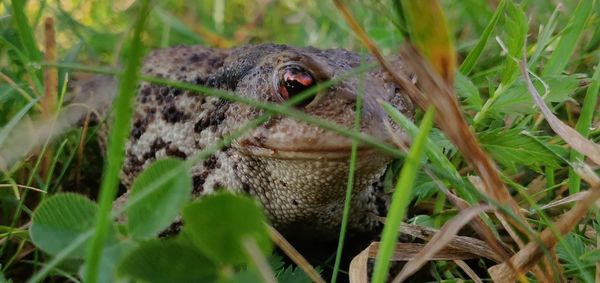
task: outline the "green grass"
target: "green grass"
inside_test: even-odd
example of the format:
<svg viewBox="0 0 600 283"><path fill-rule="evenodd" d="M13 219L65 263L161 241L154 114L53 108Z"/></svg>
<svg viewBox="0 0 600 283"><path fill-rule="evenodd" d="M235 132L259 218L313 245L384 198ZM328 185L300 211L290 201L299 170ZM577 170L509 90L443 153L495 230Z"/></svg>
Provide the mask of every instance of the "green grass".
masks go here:
<svg viewBox="0 0 600 283"><path fill-rule="evenodd" d="M82 71L121 77L120 95L115 108L116 121L130 121L132 114L130 103L137 81L142 80L205 93L266 110L265 114L186 162L180 170L188 168L275 114L283 114L353 138L354 145L367 144L402 160L406 166L392 166L385 179L396 191L388 223L403 221L438 228L458 213L455 208L423 170L431 171L441 183L472 205L482 201L506 209L475 189L466 176L475 174L459 151L435 128L428 136L419 135L409 155L394 146L365 135L310 116L288 104L267 104L235 96L228 92L138 75L139 59L148 50L180 44L200 44L213 47L234 46L250 43L273 42L322 48L344 48L361 52L365 49L330 1L319 1L227 1L184 1L174 0L158 1L36 1L13 0L0 3L0 158L6 149L24 142L15 139L14 130L21 123L40 118L40 98L44 91L43 68L57 67L59 72L60 109L69 82L80 78ZM499 166L505 182L522 209L534 212L526 215L528 223L539 232L551 224L573 204L540 211L540 207L590 188L572 171L571 163L585 159L565 144L543 121L524 88L517 61L526 56L529 70L541 78L534 82L558 117L594 142L599 140L597 104L600 82L600 34L597 27L600 23L600 0L562 1L562 7L556 7L556 1L476 0L462 1L442 1L457 51L460 76L455 83L465 117ZM114 127L103 172L95 139L96 128L92 128L85 137L78 125L48 143L40 141L37 149L9 164L0 159L2 184L16 184L40 188L44 192L0 186L0 280L47 282L82 280L81 274L69 253L89 243L90 252L78 261L86 265L85 282L96 282L102 272L101 258L106 237L113 235L111 219L144 201L170 177L159 178L145 191L135 197L120 211L110 211L118 183L119 168L123 158L123 149L130 127L128 123L117 123ZM33 245L27 229L40 202L61 192L87 192L89 198L99 200L96 226L82 233L59 253L50 256ZM596 234L600 232L595 211L591 211L557 246L558 266L551 266L554 275L578 282L592 282L599 258ZM405 40L406 31L411 30L398 15L393 1L348 0L344 2L384 54L392 57ZM343 225L339 242L330 246L333 263L317 262L332 281L343 281L348 267L343 265L342 256L350 256L342 247L347 234ZM386 225L374 277L379 283L384 278L398 230ZM58 65L42 62L45 17L54 17L56 24ZM469 280L468 275L452 261L431 263L431 280ZM420 132L416 126L429 116L420 110L414 123L400 117L389 107L383 106L395 122L402 124L413 138ZM507 236L497 219L491 215L482 218L494 234ZM494 263L482 260L471 265L484 280L490 278L485 271ZM276 263L271 263L281 281L296 277ZM220 270L222 278L237 280L252 273L232 275L228 267ZM81 138L85 146L80 166L76 163ZM340 181L352 188L353 172L351 168L348 178ZM371 66L366 66L347 76L358 76ZM43 163L45 152L51 154L48 168ZM347 221L349 210L345 208L343 224ZM527 279L536 282L536 277L528 272ZM543 186L537 187L535 179L542 179ZM417 148L424 157L415 158ZM515 251L519 247L507 242ZM121 72L116 63L125 66ZM83 179L76 183L78 173ZM354 153L351 164L358 158Z"/></svg>

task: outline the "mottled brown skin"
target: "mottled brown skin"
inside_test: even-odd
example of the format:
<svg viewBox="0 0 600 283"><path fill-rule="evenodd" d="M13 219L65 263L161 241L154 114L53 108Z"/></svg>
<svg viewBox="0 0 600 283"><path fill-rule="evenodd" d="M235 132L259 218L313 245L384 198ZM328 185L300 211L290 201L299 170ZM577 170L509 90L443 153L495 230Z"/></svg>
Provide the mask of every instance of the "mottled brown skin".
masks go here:
<svg viewBox="0 0 600 283"><path fill-rule="evenodd" d="M223 189L253 195L262 203L273 225L289 236L325 239L331 239L338 235L347 179L351 140L323 129L282 116L277 116L192 168L194 195L199 196ZM153 51L146 59L143 66L143 74L231 91L237 95L262 101L277 103L285 102L278 89L285 66L296 65L311 74L318 83L337 78L360 64L360 55L341 49L320 50L313 48L299 48L282 45L265 44L228 49L211 49L198 46L181 46ZM132 132L127 148L122 180L127 186L153 160L169 156L186 159L201 150L216 143L223 136L261 114L261 110L208 96L144 82L139 86ZM351 233L372 233L379 227L371 216L385 211L386 201L379 182L392 158L371 148L360 146L349 226ZM389 101L408 116L412 116L413 106L379 68L364 73L364 94L361 129L366 134L388 141L390 137L382 122L388 119L378 104L378 100ZM353 128L355 106L359 85L359 78L355 77L320 92L297 109L347 128Z"/></svg>

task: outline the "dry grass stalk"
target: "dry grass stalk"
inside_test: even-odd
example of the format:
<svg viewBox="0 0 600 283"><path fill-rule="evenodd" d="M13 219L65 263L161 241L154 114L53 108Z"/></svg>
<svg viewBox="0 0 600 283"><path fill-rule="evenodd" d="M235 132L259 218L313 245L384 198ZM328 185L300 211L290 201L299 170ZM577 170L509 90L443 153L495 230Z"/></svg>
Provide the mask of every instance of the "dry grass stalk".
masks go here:
<svg viewBox="0 0 600 283"><path fill-rule="evenodd" d="M530 79L529 74L526 68L527 64L526 60L522 60L519 65L522 74L525 80L528 90L536 105L541 111L543 115L554 132L557 134L574 149L591 159L595 163L600 165L600 145L594 143L584 137L574 129L570 127L556 117L546 105L542 98L537 91Z"/></svg>
<svg viewBox="0 0 600 283"><path fill-rule="evenodd" d="M511 258L508 262L494 266L488 269L493 280L497 282L511 282L529 270L540 260L543 255L544 248L549 250L553 249L558 241L558 237L564 235L573 229L600 197L600 180L593 170L586 170L586 166L576 166L576 172L585 180L590 183L591 189L585 192L575 206L561 216L554 224L547 228L541 233L538 241L530 241L527 245ZM596 156L599 147L582 136L576 131L565 124L556 117L545 104L543 100L531 82L526 66L526 60L520 61L520 69L527 85L528 90L532 96L536 105L541 109L542 113L554 131L566 141L570 145L574 148L598 163L594 158L600 158L600 155ZM510 264L520 272L516 274L506 266Z"/></svg>
<svg viewBox="0 0 600 283"><path fill-rule="evenodd" d="M392 259L394 261L411 261L419 258L426 245L418 243L398 243L393 254ZM463 260L479 258L479 255L468 252L467 251L450 247L443 247L430 255L430 257L425 261L448 260L452 260L456 259ZM375 259L380 245L380 242L373 242L368 251L368 255L370 259Z"/></svg>
<svg viewBox="0 0 600 283"><path fill-rule="evenodd" d="M474 282L479 283L483 283L482 279L462 260L454 260L452 261L463 270Z"/></svg>
<svg viewBox="0 0 600 283"><path fill-rule="evenodd" d="M243 240L243 246L246 252L253 261L263 282L266 283L276 283L275 275L265 256L252 238L248 237Z"/></svg>
<svg viewBox="0 0 600 283"><path fill-rule="evenodd" d="M493 266L488 270L494 282L513 282L530 269L541 259L544 254L544 248L549 250L553 248L558 241L558 237L564 235L573 229L581 219L586 215L588 211L600 197L600 183L595 185L592 189L586 192L586 196L580 201L570 210L562 215L551 227L547 228L541 233L538 241L531 241L522 249L518 252L507 262ZM519 271L516 274L513 269L507 266L510 264Z"/></svg>
<svg viewBox="0 0 600 283"><path fill-rule="evenodd" d="M349 279L350 283L359 283L368 282L368 270L367 266L369 258L369 254L371 247L375 245L375 242L370 245L353 258L350 264L349 269Z"/></svg>
<svg viewBox="0 0 600 283"><path fill-rule="evenodd" d="M423 109L427 109L430 104L434 105L438 114L437 119L438 124L447 137L451 140L464 155L466 159L475 169L484 182L487 194L499 203L507 203L519 220L511 223L517 227L521 227L523 233L530 236L534 233L530 228L524 216L517 205L511 197L499 176L495 165L488 155L484 152L474 136L461 113L453 90L434 72L428 68L424 60L414 48L407 48L402 57L406 60L406 65L415 71L420 84L424 89L420 90L404 76L400 76L385 60L375 45L340 0L334 0L335 5L351 28L378 61L382 67L412 100Z"/></svg>
<svg viewBox="0 0 600 283"><path fill-rule="evenodd" d="M438 233L436 233L423 249L411 260L404 266L399 274L394 278L393 282L402 282L419 269L428 261L432 259L432 256L449 244L449 242L453 239L463 226L467 224L481 213L494 209L488 205L481 205L468 208L462 211L451 220L445 223Z"/></svg>
<svg viewBox="0 0 600 283"><path fill-rule="evenodd" d="M350 282L355 283L359 283L368 282L368 270L367 266L369 259L375 259L377 255L379 247L379 242L373 242L353 259L350 264L349 275ZM467 246L461 248L459 243L458 247L449 245L439 250L430 257L429 260L456 260L460 261L468 259L474 259L482 257L481 252L476 249L472 249ZM397 243L392 259L394 261L407 261L415 259L425 246L424 244L412 243ZM481 242L480 240L471 238L472 240ZM422 227L425 229L431 229L429 228Z"/></svg>
<svg viewBox="0 0 600 283"><path fill-rule="evenodd" d="M53 119L57 108L58 73L56 68L48 66L44 70L44 95L40 101L42 118L49 121ZM45 46L44 60L49 63L54 64L56 63L56 45L54 25L54 19L51 17L47 17L44 22ZM52 150L47 149L42 160L40 172L43 177L47 175L52 160L53 154Z"/></svg>
<svg viewBox="0 0 600 283"><path fill-rule="evenodd" d="M302 269L305 273L313 282L320 283L324 283L326 282L308 261L287 241L277 230L270 226L268 226L268 231L272 241L295 263L298 267Z"/></svg>
<svg viewBox="0 0 600 283"><path fill-rule="evenodd" d="M485 242L475 238L464 236L453 236L446 244L448 247L478 255L478 256L490 259L497 262L502 262L502 257L497 253ZM400 231L405 234L427 241L431 241L436 234L440 233L440 231L432 228L410 224L402 223L400 227Z"/></svg>
<svg viewBox="0 0 600 283"><path fill-rule="evenodd" d="M501 261L508 259L512 254L510 250L503 242L496 238L495 234L493 232L479 216L472 220L469 224L482 238L501 259ZM432 178L440 190L442 190L446 196L449 202L453 204L456 207L462 210L469 208L470 206L466 201L449 191L442 182L437 179L437 177L426 169L427 174Z"/></svg>
<svg viewBox="0 0 600 283"><path fill-rule="evenodd" d="M517 219L508 219L512 225L518 228L521 233L530 236L534 233L529 226L520 208L512 198L500 177L498 173L496 165L489 156L485 153L467 124L461 112L453 90L429 67L427 63L413 47L409 46L403 50L401 55L411 69L416 73L422 93L426 93L430 95L428 102L435 105L438 115L437 123L444 133L462 153L466 159L473 167L482 180L484 192L498 203L507 204Z"/></svg>

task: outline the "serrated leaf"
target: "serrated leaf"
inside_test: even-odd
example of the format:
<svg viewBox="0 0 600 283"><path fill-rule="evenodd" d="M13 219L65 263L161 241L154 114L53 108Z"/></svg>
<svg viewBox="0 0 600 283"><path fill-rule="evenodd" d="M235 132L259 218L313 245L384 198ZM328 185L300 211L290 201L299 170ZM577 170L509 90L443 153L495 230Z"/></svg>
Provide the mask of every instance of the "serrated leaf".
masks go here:
<svg viewBox="0 0 600 283"><path fill-rule="evenodd" d="M481 108L483 103L478 90L469 78L465 76L458 72L457 71L455 78L455 88L456 92L460 97L464 98L467 103L468 107L474 110L479 111Z"/></svg>
<svg viewBox="0 0 600 283"><path fill-rule="evenodd" d="M214 263L196 249L189 243L175 238L164 240L151 240L143 243L124 258L118 265L117 272L118 276L148 282L214 282L217 276L217 269Z"/></svg>
<svg viewBox="0 0 600 283"><path fill-rule="evenodd" d="M185 225L183 231L193 243L197 247L213 260L223 265L237 265L248 263L249 259L242 244L243 239L247 237L253 238L260 249L266 254L270 253L272 246L265 224L266 217L262 210L255 201L247 197L223 193L208 196L186 207L183 212L183 221Z"/></svg>
<svg viewBox="0 0 600 283"><path fill-rule="evenodd" d="M600 249L596 249L587 252L580 256L581 260L585 261L594 262L600 262Z"/></svg>
<svg viewBox="0 0 600 283"><path fill-rule="evenodd" d="M85 197L74 193L67 193L63 194L58 194L48 198L34 211L30 234L33 243L44 252L55 255L61 251L77 238L88 231L93 228L96 219L97 205ZM86 245L82 245L80 248L75 250L70 256L76 258L84 258Z"/></svg>
<svg viewBox="0 0 600 283"><path fill-rule="evenodd" d="M139 175L134 182L130 194L130 198L140 194L147 190L153 190L149 194L128 209L126 213L128 220L127 224L130 232L133 237L137 239L146 239L157 235L171 224L180 211L182 206L189 200L192 187L191 178L183 166L183 161L176 159L162 159L154 162Z"/></svg>
<svg viewBox="0 0 600 283"><path fill-rule="evenodd" d="M528 93L526 85L523 80L518 80L510 87L504 91L490 107L490 112L499 115L503 114L532 113L535 111L533 100ZM543 97L546 102L565 102L569 97L575 93L579 86L579 79L577 75L564 76L564 75L555 76L542 78L544 84L538 79L533 81L535 88L541 93L548 93Z"/></svg>
<svg viewBox="0 0 600 283"><path fill-rule="evenodd" d="M496 129L492 130L479 133L479 140L483 147L491 154L494 159L511 170L515 171L517 166L524 165L539 171L540 166L559 167L559 158L551 151L532 138L527 135L521 134L521 129L510 129L510 130Z"/></svg>
<svg viewBox="0 0 600 283"><path fill-rule="evenodd" d="M501 83L506 86L511 85L517 77L519 71L517 62L512 58L521 58L523 55L523 51L528 29L527 20L522 8L515 4L511 1L507 1L505 12L505 22L504 27L506 31L505 42L508 53L508 57L505 60L504 69L501 78Z"/></svg>
<svg viewBox="0 0 600 283"><path fill-rule="evenodd" d="M299 268L291 266L287 266L289 267L283 269L276 274L276 278L278 282L283 283L308 283L312 282L308 276Z"/></svg>

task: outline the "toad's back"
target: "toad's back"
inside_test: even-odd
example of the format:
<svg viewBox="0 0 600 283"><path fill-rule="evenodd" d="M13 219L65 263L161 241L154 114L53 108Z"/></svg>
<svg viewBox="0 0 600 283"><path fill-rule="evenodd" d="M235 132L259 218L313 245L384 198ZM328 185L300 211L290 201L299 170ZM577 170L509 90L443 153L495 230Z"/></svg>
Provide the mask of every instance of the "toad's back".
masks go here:
<svg viewBox="0 0 600 283"><path fill-rule="evenodd" d="M285 116L274 116L265 123L246 133L192 168L194 192L197 196L223 189L252 194L263 204L274 226L289 235L332 237L338 233L347 179L351 140L315 126L309 125ZM342 49L326 50L267 44L229 49L212 49L196 46L182 46L154 51L145 59L142 72L147 75L226 90L238 96L270 103L282 103L304 90L331 79L336 80L360 64L360 55ZM139 87L132 131L128 145L122 177L124 183L128 186L139 172L153 160L167 156L172 156L185 159L215 144L225 136L262 114L261 110L249 106L175 88L142 82ZM379 107L378 100L389 101L405 114L412 116L413 106L387 78L381 70L375 69L358 76L351 77L318 92L315 96L300 103L295 108L311 115L347 128L353 128L358 89L364 90L360 127L362 132L383 140L390 140L383 123L388 118ZM390 161L390 157L371 148L360 146L359 151L349 229L356 232L370 232L377 228L369 215L385 208L380 186L376 185Z"/></svg>

